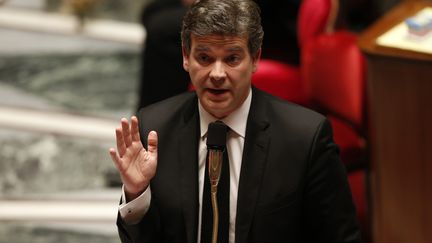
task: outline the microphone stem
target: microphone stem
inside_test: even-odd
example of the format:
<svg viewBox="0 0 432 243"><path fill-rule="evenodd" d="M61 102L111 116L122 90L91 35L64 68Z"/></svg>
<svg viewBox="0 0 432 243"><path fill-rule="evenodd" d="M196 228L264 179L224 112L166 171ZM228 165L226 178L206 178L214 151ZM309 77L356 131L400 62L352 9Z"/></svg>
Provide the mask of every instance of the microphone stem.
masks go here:
<svg viewBox="0 0 432 243"><path fill-rule="evenodd" d="M223 150L209 150L208 170L210 182L211 190L211 199L213 214L213 222L212 239L212 243L217 243L218 229L218 224L219 218L217 198L217 190L218 184L220 177L223 158Z"/></svg>
<svg viewBox="0 0 432 243"><path fill-rule="evenodd" d="M219 214L218 213L217 194L217 192L211 193L211 198L213 213L213 224L212 239L212 243L217 243L218 229Z"/></svg>

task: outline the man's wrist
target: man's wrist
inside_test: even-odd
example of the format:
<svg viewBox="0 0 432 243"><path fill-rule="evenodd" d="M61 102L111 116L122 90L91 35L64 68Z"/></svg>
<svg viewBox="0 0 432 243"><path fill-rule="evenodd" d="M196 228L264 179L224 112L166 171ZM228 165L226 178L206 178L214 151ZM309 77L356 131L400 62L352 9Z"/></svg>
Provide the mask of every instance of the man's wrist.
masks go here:
<svg viewBox="0 0 432 243"><path fill-rule="evenodd" d="M123 184L122 193L122 198L121 202L119 206L119 212L123 221L127 224L135 224L139 222L147 212L150 206L151 197L151 193L150 184L143 193L133 200L129 202L126 202L125 187Z"/></svg>
<svg viewBox="0 0 432 243"><path fill-rule="evenodd" d="M143 189L139 190L132 191L127 188L126 186L124 187L125 197L126 202L128 202L132 201L138 197L148 188L148 183Z"/></svg>

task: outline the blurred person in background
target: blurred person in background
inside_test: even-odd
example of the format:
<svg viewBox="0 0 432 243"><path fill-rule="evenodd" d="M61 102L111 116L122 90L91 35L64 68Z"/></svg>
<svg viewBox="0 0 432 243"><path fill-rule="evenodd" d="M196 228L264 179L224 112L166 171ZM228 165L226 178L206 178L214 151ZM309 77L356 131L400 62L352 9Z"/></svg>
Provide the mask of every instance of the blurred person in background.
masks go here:
<svg viewBox="0 0 432 243"><path fill-rule="evenodd" d="M288 64L295 65L299 65L299 48L297 40L297 17L301 1L302 0L254 0L259 6L261 10L262 24L263 28L265 31L265 36L262 47L262 58L280 61Z"/></svg>
<svg viewBox="0 0 432 243"><path fill-rule="evenodd" d="M147 33L147 37L141 55L141 63L140 86L139 91L137 109L183 92L187 90L190 82L189 76L182 67L181 41L180 35L182 19L188 8L195 0L155 0L144 8L141 18L141 22L144 26Z"/></svg>

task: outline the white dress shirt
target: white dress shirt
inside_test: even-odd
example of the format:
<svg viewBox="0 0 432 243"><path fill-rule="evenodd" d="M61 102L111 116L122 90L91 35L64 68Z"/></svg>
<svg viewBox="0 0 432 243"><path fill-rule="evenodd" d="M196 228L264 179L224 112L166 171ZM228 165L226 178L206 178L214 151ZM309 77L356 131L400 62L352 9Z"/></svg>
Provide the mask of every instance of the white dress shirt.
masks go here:
<svg viewBox="0 0 432 243"><path fill-rule="evenodd" d="M200 119L200 135L198 153L199 163L198 167L199 189L199 214L197 235L198 243L200 242L201 230L202 200L204 181L205 164L207 152L206 144L208 124L217 120L223 121L230 129L227 135L227 147L230 164L230 211L229 242L234 243L235 239L235 228L237 200L240 172L246 131L247 119L249 113L252 97L251 89L248 96L241 106L228 116L222 119L218 119L214 117L206 111L205 111L200 102L198 104ZM149 186L139 197L130 202L126 203L124 189L122 196L122 202L119 208L120 215L125 222L132 224L140 221L147 211L150 205L151 195Z"/></svg>

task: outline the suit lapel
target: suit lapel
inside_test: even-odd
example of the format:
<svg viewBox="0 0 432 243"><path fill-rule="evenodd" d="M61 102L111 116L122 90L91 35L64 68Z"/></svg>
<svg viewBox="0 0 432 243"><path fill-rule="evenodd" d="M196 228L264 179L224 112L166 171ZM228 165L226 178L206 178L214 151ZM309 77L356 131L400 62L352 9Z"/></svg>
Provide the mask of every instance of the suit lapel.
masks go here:
<svg viewBox="0 0 432 243"><path fill-rule="evenodd" d="M269 124L265 110L265 102L260 92L253 89L253 93L251 106L249 114L244 147L240 178L238 193L237 208L235 240L236 243L246 243L249 230L252 222L253 216L258 198L262 180L263 173L266 165L266 159L270 140L269 129L268 130Z"/></svg>
<svg viewBox="0 0 432 243"><path fill-rule="evenodd" d="M197 153L199 134L199 117L197 109L197 101L196 96L189 105L188 108L184 114L184 118L182 126L180 130L178 139L180 159L180 183L182 202L182 207L185 224L187 243L196 243L198 218L198 157Z"/></svg>

